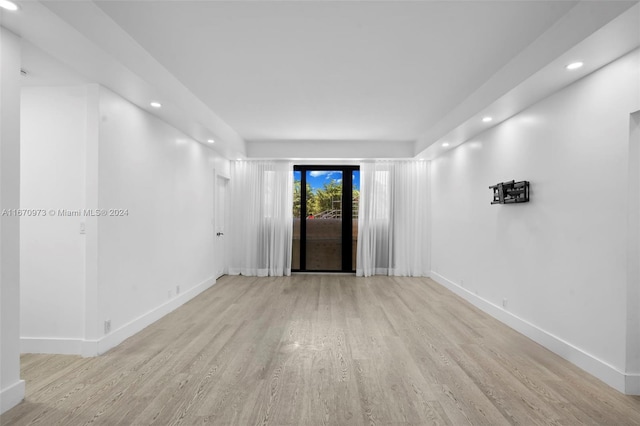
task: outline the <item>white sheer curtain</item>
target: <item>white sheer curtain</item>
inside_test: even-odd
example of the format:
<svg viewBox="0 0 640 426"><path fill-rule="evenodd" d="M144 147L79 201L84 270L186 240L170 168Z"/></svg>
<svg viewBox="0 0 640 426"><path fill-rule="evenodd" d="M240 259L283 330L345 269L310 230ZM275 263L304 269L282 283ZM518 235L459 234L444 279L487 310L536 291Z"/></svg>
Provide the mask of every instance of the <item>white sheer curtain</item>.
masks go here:
<svg viewBox="0 0 640 426"><path fill-rule="evenodd" d="M293 180L293 166L291 162L268 161L237 161L231 163L231 197L230 232L231 251L229 271L230 275L269 276L277 276L290 275L291 271Z"/></svg>
<svg viewBox="0 0 640 426"><path fill-rule="evenodd" d="M428 231L430 222L429 211L430 196L429 191L429 163L424 161L386 161L380 162L362 163L360 167L360 197L358 227L357 268L357 276L385 275L406 276L428 276L430 267Z"/></svg>

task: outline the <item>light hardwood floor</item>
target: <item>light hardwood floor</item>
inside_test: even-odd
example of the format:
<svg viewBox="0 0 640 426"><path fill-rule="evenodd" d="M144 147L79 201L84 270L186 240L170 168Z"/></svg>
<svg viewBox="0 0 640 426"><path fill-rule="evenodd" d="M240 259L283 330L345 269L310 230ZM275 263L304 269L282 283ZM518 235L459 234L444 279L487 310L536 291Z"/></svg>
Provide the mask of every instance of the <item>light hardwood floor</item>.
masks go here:
<svg viewBox="0 0 640 426"><path fill-rule="evenodd" d="M212 288L101 357L83 359L75 356L23 355L21 373L27 384L27 400L1 417L1 425L121 425L175 424L248 425L460 425L545 424L640 425L640 398L623 395L483 313L429 279L314 275L300 275L282 278L225 277Z"/></svg>

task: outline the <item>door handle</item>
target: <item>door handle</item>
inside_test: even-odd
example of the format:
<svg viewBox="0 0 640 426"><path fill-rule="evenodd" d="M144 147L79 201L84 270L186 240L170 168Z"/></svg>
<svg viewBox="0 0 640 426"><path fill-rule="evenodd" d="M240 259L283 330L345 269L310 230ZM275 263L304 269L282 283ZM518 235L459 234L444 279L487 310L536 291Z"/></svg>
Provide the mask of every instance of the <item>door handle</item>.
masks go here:
<svg viewBox="0 0 640 426"><path fill-rule="evenodd" d="M225 234L221 232L217 232L216 235L217 236L222 236Z"/></svg>

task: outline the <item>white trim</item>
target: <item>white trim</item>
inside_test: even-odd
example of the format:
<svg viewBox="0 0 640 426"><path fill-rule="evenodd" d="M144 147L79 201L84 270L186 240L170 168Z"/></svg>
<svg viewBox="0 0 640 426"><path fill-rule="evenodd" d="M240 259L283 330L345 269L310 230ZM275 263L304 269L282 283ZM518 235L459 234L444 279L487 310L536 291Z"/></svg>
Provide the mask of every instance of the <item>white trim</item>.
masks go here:
<svg viewBox="0 0 640 426"><path fill-rule="evenodd" d="M15 383L5 388L0 391L0 414L5 412L17 405L24 400L25 392L25 380L20 380Z"/></svg>
<svg viewBox="0 0 640 426"><path fill-rule="evenodd" d="M536 342L594 376L620 392L631 395L640 395L640 374L627 374L604 361L599 359L566 341L513 314L460 286L432 270L431 278L437 283L447 288L491 316Z"/></svg>
<svg viewBox="0 0 640 426"><path fill-rule="evenodd" d="M81 354L83 339L79 338L75 339L71 338L21 337L20 342L21 353L53 354L76 355Z"/></svg>
<svg viewBox="0 0 640 426"><path fill-rule="evenodd" d="M636 374L628 373L625 376L625 389L624 393L628 395L640 395L640 374L634 373Z"/></svg>
<svg viewBox="0 0 640 426"><path fill-rule="evenodd" d="M265 268L234 268L230 267L229 270L228 275L233 276L241 275L251 277L274 277L291 276L291 270L284 271L280 270L276 271L276 274L270 274L271 269Z"/></svg>
<svg viewBox="0 0 640 426"><path fill-rule="evenodd" d="M216 283L216 279L212 276L197 285L165 303L133 320L98 340L98 341L86 341L83 350L83 356L90 356L101 355L137 333L174 310L212 286Z"/></svg>
<svg viewBox="0 0 640 426"><path fill-rule="evenodd" d="M359 277L383 276L396 277L430 277L429 273L426 271L406 273L400 273L398 269L392 268L374 268L373 273L366 276L364 269L356 269L355 275Z"/></svg>
<svg viewBox="0 0 640 426"><path fill-rule="evenodd" d="M210 277L192 288L124 325L111 333L99 339L70 339L48 338L21 338L21 348L23 353L69 354L87 357L98 356L111 349L195 297L215 284L217 279Z"/></svg>

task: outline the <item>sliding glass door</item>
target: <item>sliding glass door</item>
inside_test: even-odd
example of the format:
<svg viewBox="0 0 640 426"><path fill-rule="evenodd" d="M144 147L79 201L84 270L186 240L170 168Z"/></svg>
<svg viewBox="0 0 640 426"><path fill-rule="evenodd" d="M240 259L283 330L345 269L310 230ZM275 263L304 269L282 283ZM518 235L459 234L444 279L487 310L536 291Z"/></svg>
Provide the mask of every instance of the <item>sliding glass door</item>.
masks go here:
<svg viewBox="0 0 640 426"><path fill-rule="evenodd" d="M294 166L294 178L293 213L294 217L292 267L293 271L344 272L351 272L355 270L355 262L357 242L357 213L359 198L359 168L355 166Z"/></svg>

